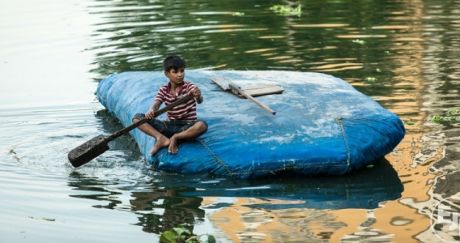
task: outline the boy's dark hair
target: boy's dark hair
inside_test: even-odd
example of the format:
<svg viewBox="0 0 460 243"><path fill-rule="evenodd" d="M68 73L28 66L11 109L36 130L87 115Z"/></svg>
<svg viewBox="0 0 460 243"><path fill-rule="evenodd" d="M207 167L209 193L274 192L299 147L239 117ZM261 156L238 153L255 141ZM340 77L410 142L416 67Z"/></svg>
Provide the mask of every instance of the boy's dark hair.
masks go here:
<svg viewBox="0 0 460 243"><path fill-rule="evenodd" d="M176 55L172 55L167 57L166 57L163 62L164 71L168 72L172 69L177 70L181 68L185 68L186 65L184 60L180 57Z"/></svg>

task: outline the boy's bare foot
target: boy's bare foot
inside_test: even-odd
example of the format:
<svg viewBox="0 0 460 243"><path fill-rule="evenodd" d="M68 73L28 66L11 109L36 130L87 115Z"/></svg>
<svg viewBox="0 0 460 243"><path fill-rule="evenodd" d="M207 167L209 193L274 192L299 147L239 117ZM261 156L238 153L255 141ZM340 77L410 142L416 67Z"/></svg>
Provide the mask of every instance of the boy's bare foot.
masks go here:
<svg viewBox="0 0 460 243"><path fill-rule="evenodd" d="M157 153L162 147L166 147L166 146L170 145L170 140L165 136L161 136L156 142L152 149L150 150L150 154L153 155Z"/></svg>
<svg viewBox="0 0 460 243"><path fill-rule="evenodd" d="M169 147L168 148L168 152L172 154L176 154L178 151L177 140L175 136L172 136L170 139Z"/></svg>

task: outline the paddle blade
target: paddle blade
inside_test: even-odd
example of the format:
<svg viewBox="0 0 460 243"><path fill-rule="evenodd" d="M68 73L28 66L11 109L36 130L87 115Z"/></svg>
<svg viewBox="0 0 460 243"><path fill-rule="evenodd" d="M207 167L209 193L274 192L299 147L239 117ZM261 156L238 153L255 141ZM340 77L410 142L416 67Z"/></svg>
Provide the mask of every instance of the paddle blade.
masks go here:
<svg viewBox="0 0 460 243"><path fill-rule="evenodd" d="M107 140L105 136L99 135L86 142L70 151L68 155L69 160L74 167L78 167L86 163L95 158L109 149Z"/></svg>

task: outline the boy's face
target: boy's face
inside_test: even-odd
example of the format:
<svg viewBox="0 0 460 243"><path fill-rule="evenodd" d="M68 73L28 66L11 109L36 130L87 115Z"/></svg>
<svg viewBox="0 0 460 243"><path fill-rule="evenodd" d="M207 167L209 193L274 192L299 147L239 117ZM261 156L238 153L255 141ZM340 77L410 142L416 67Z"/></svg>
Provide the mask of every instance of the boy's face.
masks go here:
<svg viewBox="0 0 460 243"><path fill-rule="evenodd" d="M179 68L177 69L170 69L169 71L165 71L165 75L169 78L170 82L175 83L173 84L179 85L183 83L185 75L185 68Z"/></svg>

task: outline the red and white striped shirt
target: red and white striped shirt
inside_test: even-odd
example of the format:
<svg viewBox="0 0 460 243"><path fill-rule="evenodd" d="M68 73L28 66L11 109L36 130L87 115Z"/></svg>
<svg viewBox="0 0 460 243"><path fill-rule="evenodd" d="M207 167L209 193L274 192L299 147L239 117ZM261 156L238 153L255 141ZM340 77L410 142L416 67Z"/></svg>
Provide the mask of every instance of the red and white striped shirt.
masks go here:
<svg viewBox="0 0 460 243"><path fill-rule="evenodd" d="M181 86L176 87L175 94L172 91L171 84L169 83L161 87L160 88L155 98L156 101L159 101L168 105L180 98L192 92L196 87L195 85L185 80ZM196 102L193 98L187 102L179 105L173 108L167 112L168 120L197 120L196 111Z"/></svg>

